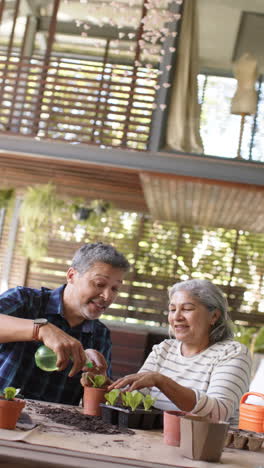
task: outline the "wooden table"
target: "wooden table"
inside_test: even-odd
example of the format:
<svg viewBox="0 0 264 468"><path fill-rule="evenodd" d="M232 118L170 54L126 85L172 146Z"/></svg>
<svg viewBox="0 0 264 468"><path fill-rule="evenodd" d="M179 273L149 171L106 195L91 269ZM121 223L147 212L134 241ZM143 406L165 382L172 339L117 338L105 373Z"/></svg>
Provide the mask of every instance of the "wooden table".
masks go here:
<svg viewBox="0 0 264 468"><path fill-rule="evenodd" d="M121 434L98 434L77 432L70 427L54 423L46 417L37 416L39 426L32 430L24 432L19 430L12 431L0 430L0 468L54 468L58 467L113 468L169 468L174 467L207 468L220 467L219 463L210 463L188 459L180 455L180 448L168 446L163 443L163 436L161 431L135 431L135 435ZM258 452L251 452L226 448L223 452L220 465L226 468L264 468L264 449Z"/></svg>

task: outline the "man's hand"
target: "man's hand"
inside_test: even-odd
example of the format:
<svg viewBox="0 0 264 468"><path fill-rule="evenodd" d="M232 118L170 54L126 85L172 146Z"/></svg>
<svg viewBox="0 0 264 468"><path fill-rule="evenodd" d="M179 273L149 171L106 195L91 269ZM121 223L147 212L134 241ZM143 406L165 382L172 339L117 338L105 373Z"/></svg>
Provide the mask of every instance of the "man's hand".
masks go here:
<svg viewBox="0 0 264 468"><path fill-rule="evenodd" d="M83 387L88 386L90 387L93 386L92 380L93 380L96 375L98 375L98 372L93 373L90 371L88 372L83 372L81 377L80 382ZM106 380L104 386L104 387L111 384L112 383L111 379L106 376ZM102 375L106 375L104 374L99 374Z"/></svg>
<svg viewBox="0 0 264 468"><path fill-rule="evenodd" d="M132 374L119 379L110 385L107 390L110 391L115 388L118 389L127 387L126 390L128 391L139 390L143 388L157 386L155 387L159 387L161 381L163 376L157 372L141 372L143 373Z"/></svg>
<svg viewBox="0 0 264 468"><path fill-rule="evenodd" d="M83 367L83 371L81 379L81 383L83 387L86 386L92 386L92 382L90 381L88 377L92 378L93 379L95 375L107 375L107 363L103 355L99 352L93 349L86 349L85 351L87 359L87 361L91 362L94 366L90 369L88 371L86 366ZM106 384L111 384L111 379L107 378Z"/></svg>
<svg viewBox="0 0 264 468"><path fill-rule="evenodd" d="M56 365L59 371L63 370L68 366L69 360L73 360L73 365L71 370L69 373L69 377L71 377L83 369L84 366L87 359L86 355L81 343L76 339L72 337L51 323L47 324L39 329L39 337L47 347L51 349L55 352L57 356L57 360Z"/></svg>
<svg viewBox="0 0 264 468"><path fill-rule="evenodd" d="M105 357L99 351L92 349L86 349L85 351L86 357L86 361L90 362L94 365L93 366L89 371L96 375L97 374L107 375L106 374L108 365L107 364ZM85 365L83 369L83 370L87 372L87 368Z"/></svg>

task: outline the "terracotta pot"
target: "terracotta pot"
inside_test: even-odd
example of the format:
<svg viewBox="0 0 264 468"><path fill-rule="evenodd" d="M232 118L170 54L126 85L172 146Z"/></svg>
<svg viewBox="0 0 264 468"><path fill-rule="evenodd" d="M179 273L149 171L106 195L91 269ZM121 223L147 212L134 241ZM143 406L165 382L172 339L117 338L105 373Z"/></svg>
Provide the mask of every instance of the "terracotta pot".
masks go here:
<svg viewBox="0 0 264 468"><path fill-rule="evenodd" d="M105 388L97 388L85 386L84 389L83 402L84 410L83 408L83 413L88 415L95 416L101 416L101 410L100 403L105 403L105 398L104 396L107 391Z"/></svg>
<svg viewBox="0 0 264 468"><path fill-rule="evenodd" d="M164 439L164 443L168 445L175 446L179 446L180 444L180 423L181 417L185 415L186 413L179 411L164 411L163 429Z"/></svg>
<svg viewBox="0 0 264 468"><path fill-rule="evenodd" d="M17 421L23 408L24 408L26 404L24 400L16 399L12 400L0 399L0 428L7 429L15 429Z"/></svg>

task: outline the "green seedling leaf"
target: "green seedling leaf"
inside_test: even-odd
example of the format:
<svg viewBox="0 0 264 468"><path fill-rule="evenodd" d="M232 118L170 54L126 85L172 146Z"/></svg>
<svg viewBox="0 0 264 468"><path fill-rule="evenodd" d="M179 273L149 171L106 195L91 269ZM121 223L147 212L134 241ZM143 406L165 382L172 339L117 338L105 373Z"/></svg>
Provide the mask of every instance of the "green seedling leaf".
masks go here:
<svg viewBox="0 0 264 468"><path fill-rule="evenodd" d="M129 407L128 396L126 395L130 393L128 392L124 392L126 393L121 393L121 397L123 406L128 407Z"/></svg>
<svg viewBox="0 0 264 468"><path fill-rule="evenodd" d="M104 395L108 405L114 406L117 401L120 394L120 390L118 389L114 389Z"/></svg>
<svg viewBox="0 0 264 468"><path fill-rule="evenodd" d="M21 389L17 389L13 387L6 387L3 392L4 394L5 399L9 400L13 400L19 391Z"/></svg>
<svg viewBox="0 0 264 468"><path fill-rule="evenodd" d="M148 394L144 397L143 401L144 409L147 411L152 407L157 399L158 398L152 398L150 394Z"/></svg>
<svg viewBox="0 0 264 468"><path fill-rule="evenodd" d="M128 405L134 412L136 409L143 400L144 397L143 394L136 390L135 390L131 392L126 392L126 400L128 404Z"/></svg>
<svg viewBox="0 0 264 468"><path fill-rule="evenodd" d="M107 377L103 375L95 375L93 378L88 375L87 374L87 379L91 382L93 387L98 388L102 388L105 383L107 379Z"/></svg>

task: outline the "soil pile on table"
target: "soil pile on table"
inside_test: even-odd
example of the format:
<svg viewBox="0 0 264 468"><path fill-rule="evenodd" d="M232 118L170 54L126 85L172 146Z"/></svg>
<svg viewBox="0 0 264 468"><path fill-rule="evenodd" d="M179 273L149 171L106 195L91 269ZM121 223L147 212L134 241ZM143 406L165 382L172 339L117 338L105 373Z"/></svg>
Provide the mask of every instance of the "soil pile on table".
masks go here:
<svg viewBox="0 0 264 468"><path fill-rule="evenodd" d="M84 415L77 408L57 407L53 405L45 404L42 405L41 402L31 401L27 403L27 409L33 409L36 414L42 415L58 424L62 424L66 426L70 426L74 428L74 430L82 432L89 432L107 434L118 434L123 433L130 434L134 434L134 431L125 428L121 429L116 426L103 422L100 417Z"/></svg>

